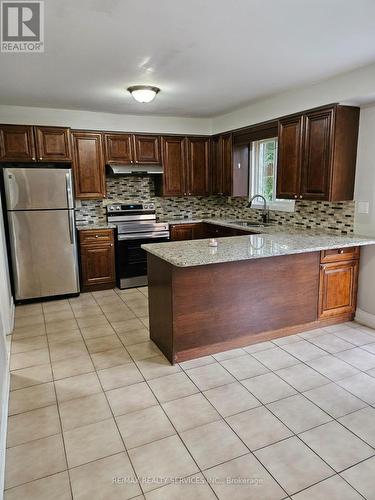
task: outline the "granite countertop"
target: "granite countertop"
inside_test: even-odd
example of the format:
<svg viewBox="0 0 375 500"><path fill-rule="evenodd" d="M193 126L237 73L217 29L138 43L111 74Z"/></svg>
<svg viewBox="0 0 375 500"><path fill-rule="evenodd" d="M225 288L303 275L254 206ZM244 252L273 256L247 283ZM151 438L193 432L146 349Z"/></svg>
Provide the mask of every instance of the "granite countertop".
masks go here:
<svg viewBox="0 0 375 500"><path fill-rule="evenodd" d="M209 239L148 244L142 245L143 249L175 266L186 267L230 262L317 251L355 246L361 246L375 244L375 238L356 235L340 235L318 230L303 230L296 228L286 228L279 225L264 227L250 228L244 227L231 221L219 219L202 219L203 222L209 222L239 229L247 230L251 233L258 233L244 236L217 238L218 247L209 247Z"/></svg>
<svg viewBox="0 0 375 500"><path fill-rule="evenodd" d="M115 225L110 223L105 222L103 223L90 224L88 223L77 223L76 225L76 229L79 230L92 230L109 229L113 229L117 227Z"/></svg>

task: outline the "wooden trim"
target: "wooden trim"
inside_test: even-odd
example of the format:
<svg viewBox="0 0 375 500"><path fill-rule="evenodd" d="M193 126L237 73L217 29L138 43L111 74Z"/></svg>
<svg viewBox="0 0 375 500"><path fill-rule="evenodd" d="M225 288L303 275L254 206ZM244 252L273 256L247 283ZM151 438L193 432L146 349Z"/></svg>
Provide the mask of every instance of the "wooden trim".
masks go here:
<svg viewBox="0 0 375 500"><path fill-rule="evenodd" d="M189 349L176 353L173 364L200 357L232 349L244 347L262 342L273 340L277 338L284 337L323 327L350 321L354 320L354 313L350 313L323 319L312 322L281 329L264 332L255 335L251 334L235 339L233 339L214 344L197 349Z"/></svg>

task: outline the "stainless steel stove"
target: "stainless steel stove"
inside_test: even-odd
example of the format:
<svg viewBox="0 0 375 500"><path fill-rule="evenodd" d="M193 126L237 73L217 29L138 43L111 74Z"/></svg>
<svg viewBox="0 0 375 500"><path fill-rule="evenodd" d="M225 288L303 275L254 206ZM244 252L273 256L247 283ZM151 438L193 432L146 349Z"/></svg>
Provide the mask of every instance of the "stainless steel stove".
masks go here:
<svg viewBox="0 0 375 500"><path fill-rule="evenodd" d="M142 244L147 243L169 241L170 236L169 231L169 223L156 222L156 215L154 203L142 203L138 204L112 204L107 206L107 221L116 225L117 229L116 259L117 279L117 286L122 289L142 286L147 285L147 256L145 251L141 247Z"/></svg>

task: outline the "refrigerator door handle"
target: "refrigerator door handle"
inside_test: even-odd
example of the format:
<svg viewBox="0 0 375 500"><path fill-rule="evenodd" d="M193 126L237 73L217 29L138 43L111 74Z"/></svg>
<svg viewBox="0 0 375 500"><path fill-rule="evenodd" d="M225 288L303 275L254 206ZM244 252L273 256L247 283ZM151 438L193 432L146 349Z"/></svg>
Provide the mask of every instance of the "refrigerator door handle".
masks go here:
<svg viewBox="0 0 375 500"><path fill-rule="evenodd" d="M70 209L74 207L73 200L72 180L71 172L67 172L65 175L66 181L66 190L67 204L67 208Z"/></svg>
<svg viewBox="0 0 375 500"><path fill-rule="evenodd" d="M70 238L70 243L73 245L75 243L74 232L75 221L74 220L74 210L69 210L68 213L69 234Z"/></svg>

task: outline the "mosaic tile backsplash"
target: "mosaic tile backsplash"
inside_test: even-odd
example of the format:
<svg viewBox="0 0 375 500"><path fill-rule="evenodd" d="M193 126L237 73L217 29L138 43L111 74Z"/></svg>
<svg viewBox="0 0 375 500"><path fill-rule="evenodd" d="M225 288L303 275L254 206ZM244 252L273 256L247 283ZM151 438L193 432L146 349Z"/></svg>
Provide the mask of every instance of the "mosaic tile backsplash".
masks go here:
<svg viewBox="0 0 375 500"><path fill-rule="evenodd" d="M116 202L127 203L146 201L151 201L155 203L158 218L170 220L184 218L207 218L211 217L234 218L244 218L256 221L260 219L261 210L247 208L247 198L229 198L217 196L176 198L161 198L155 196L154 181L152 177L118 176L120 177L107 177L107 198L103 200L94 200L82 201L76 211L77 224L94 224L107 222L105 208L107 204ZM295 212L271 211L271 219L280 224L290 225L308 229L316 229L320 228L346 234L353 233L355 202L340 202L332 203L326 202L296 201Z"/></svg>

